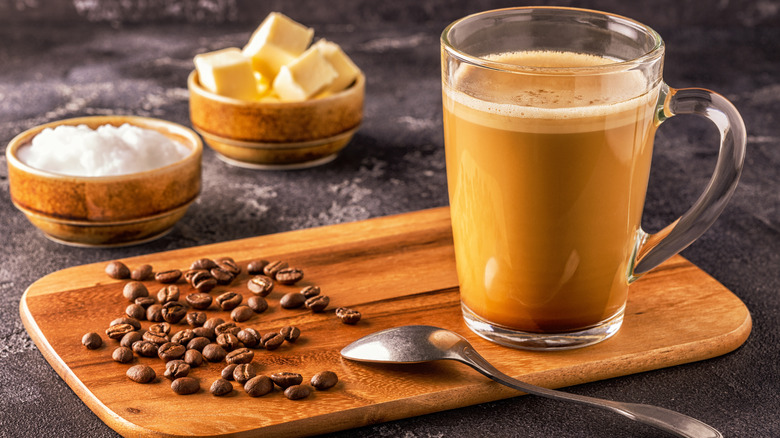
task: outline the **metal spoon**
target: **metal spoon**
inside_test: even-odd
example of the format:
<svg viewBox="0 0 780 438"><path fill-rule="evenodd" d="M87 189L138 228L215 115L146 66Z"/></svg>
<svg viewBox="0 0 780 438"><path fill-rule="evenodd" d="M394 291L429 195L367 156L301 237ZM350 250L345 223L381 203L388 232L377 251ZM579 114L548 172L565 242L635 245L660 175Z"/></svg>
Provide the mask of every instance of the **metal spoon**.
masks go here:
<svg viewBox="0 0 780 438"><path fill-rule="evenodd" d="M455 360L467 364L486 376L500 383L526 393L553 399L575 402L616 412L638 422L646 424L680 437L693 438L722 438L722 434L707 424L682 414L663 408L649 405L619 402L572 394L536 386L514 379L499 371L480 355L466 339L454 332L436 327L420 325L410 325L380 331L357 340L341 350L341 355L348 359L367 362L392 363L417 363L445 359Z"/></svg>

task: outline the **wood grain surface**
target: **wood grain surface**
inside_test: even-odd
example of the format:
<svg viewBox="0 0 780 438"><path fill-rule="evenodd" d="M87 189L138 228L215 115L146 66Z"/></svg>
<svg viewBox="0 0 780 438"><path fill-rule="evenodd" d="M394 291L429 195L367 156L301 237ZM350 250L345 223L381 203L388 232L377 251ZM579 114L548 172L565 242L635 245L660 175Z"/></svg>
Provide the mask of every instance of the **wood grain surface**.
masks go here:
<svg viewBox="0 0 780 438"><path fill-rule="evenodd" d="M279 391L253 399L234 381L234 391L226 397L214 397L207 391L226 363L210 364L194 369L190 375L200 380L201 390L194 395L177 396L163 376L164 364L161 360L136 357L131 364L118 364L110 356L117 343L104 336L109 322L122 314L128 303L121 294L125 281L110 279L104 272L105 262L75 267L50 274L32 284L21 299L20 312L27 331L53 368L83 401L108 425L124 436L300 436L334 431L516 396L521 394L491 381L466 366L449 361L409 365L377 365L353 362L340 358L339 349L365 335L388 327L424 323L454 330L467 337L486 358L508 374L537 385L556 388L661 368L718 356L734 350L745 341L751 330L751 316L742 302L722 285L679 255L632 285L623 328L613 338L592 347L562 352L525 352L495 345L471 333L463 323L460 312L448 208L440 208L364 221L295 231L123 259L130 268L149 262L157 271L186 268L197 258L231 256L243 267L252 259L283 260L304 270L306 278L295 286L277 285L268 298L270 309L242 324L264 333L295 324L303 333L295 343L286 343L276 351L255 350L255 360L264 375L287 370L303 374L305 383L318 371L333 370L341 380L333 389L313 392L306 400L290 401ZM332 299L328 310L318 315L304 309L286 310L277 305L282 294L316 284ZM151 384L136 384L125 377L125 369L138 362L151 365L159 377ZM343 325L334 314L335 307L350 306L362 312L364 318L354 326ZM246 283L250 276L244 271L236 281L210 292L214 296L229 289L250 298ZM92 352L81 345L82 334L92 331L102 334L104 346ZM229 313L212 307L207 313L229 320ZM153 295L161 287L153 281L145 282ZM189 285L181 282L182 296L191 292ZM176 324L173 331L187 328L186 324Z"/></svg>

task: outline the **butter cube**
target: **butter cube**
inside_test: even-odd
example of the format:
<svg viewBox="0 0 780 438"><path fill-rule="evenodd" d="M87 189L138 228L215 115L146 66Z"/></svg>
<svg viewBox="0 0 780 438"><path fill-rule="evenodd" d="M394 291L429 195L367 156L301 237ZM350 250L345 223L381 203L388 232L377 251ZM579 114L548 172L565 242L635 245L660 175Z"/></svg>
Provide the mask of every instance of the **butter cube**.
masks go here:
<svg viewBox="0 0 780 438"><path fill-rule="evenodd" d="M271 82L267 77L256 71L253 72L255 80L258 96L259 98L269 92L271 88Z"/></svg>
<svg viewBox="0 0 780 438"><path fill-rule="evenodd" d="M295 59L295 55L292 55L285 51L271 44L265 44L257 47L253 52L248 51L244 48L243 54L251 59L251 65L253 69L260 73L263 77L274 78L278 73L283 65L290 63Z"/></svg>
<svg viewBox="0 0 780 438"><path fill-rule="evenodd" d="M277 74L282 66L288 64L304 52L312 41L314 30L300 24L280 13L272 12L264 20L251 37L248 43L242 50L244 56L251 58L253 68L264 76L272 78Z"/></svg>
<svg viewBox="0 0 780 438"><path fill-rule="evenodd" d="M270 103L277 103L281 102L280 98L275 94L271 92L259 98L259 102Z"/></svg>
<svg viewBox="0 0 780 438"><path fill-rule="evenodd" d="M196 55L194 60L200 83L204 88L214 93L227 97L245 100L252 100L256 98L258 93L256 80L249 59L243 56L238 48L228 48L212 52Z"/></svg>
<svg viewBox="0 0 780 438"><path fill-rule="evenodd" d="M360 70L348 56L344 52L338 44L322 39L315 43L312 47L319 49L326 59L334 68L339 76L323 91L327 93L334 93L342 90L346 88L353 82L360 72Z"/></svg>
<svg viewBox="0 0 780 438"><path fill-rule="evenodd" d="M303 101L321 91L335 80L338 74L334 67L327 61L321 51L315 47L312 47L290 63L281 67L280 71L273 82L273 91L279 96L282 101Z"/></svg>

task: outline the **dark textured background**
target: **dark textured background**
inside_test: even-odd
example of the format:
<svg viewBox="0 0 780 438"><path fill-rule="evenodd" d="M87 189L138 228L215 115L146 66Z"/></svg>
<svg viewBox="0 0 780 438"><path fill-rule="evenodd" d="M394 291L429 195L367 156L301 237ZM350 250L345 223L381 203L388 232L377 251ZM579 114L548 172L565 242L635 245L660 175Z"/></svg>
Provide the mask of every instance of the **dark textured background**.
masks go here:
<svg viewBox="0 0 780 438"><path fill-rule="evenodd" d="M131 114L158 117L188 125L186 79L195 53L243 44L268 11L278 10L316 29L316 34L341 44L368 77L364 125L337 160L320 168L290 172L259 172L230 167L217 160L209 149L204 153L203 193L182 221L165 238L140 246L109 250L68 248L48 241L13 207L9 198L5 157L0 160L0 319L0 436L115 436L49 367L26 333L18 315L18 302L25 288L44 275L69 266L277 232L369 218L447 204L441 123L438 37L445 24L470 12L518 4L504 1L378 1L124 0L0 0L0 148L22 130L49 121L91 114ZM720 91L742 111L748 130L748 152L743 177L732 202L712 229L682 254L739 295L751 311L755 328L745 345L729 355L700 362L566 389L593 396L659 405L697 417L719 428L727 436L780 437L780 196L777 182L780 170L780 2L771 0L653 1L592 0L536 3L596 8L630 16L656 28L668 43L665 79L673 87L699 86ZM658 432L617 416L528 396L346 431L335 436L468 437L472 436L655 437ZM644 222L647 230L655 231L685 211L706 185L715 163L717 132L708 123L682 115L665 123L658 134Z"/></svg>

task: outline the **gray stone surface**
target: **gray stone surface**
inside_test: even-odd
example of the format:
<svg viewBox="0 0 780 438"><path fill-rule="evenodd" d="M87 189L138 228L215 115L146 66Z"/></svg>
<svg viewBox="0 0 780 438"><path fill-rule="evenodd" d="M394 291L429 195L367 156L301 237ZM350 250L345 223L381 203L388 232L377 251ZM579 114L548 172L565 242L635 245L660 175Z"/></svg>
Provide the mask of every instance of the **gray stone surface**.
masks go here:
<svg viewBox="0 0 780 438"><path fill-rule="evenodd" d="M48 121L91 114L131 114L158 117L188 125L186 79L195 53L242 44L267 11L280 10L315 27L318 35L339 43L368 74L364 126L336 161L319 168L287 172L259 172L226 166L209 149L204 153L203 194L169 235L142 246L107 250L69 248L46 240L13 206L9 198L5 157L0 158L0 247L5 260L0 266L0 403L0 436L115 436L51 369L25 332L18 314L18 302L27 285L50 272L81 264L447 205L440 103L438 34L449 21L465 14L510 3L494 0L477 4L439 1L358 2L142 1L0 1L0 151L20 131ZM717 90L733 101L745 117L749 144L744 174L733 201L711 230L682 254L739 295L751 311L755 325L748 341L737 351L716 359L568 388L579 394L659 405L697 417L719 428L727 436L780 437L780 250L780 148L780 3L776 1L687 1L631 2L593 0L556 3L609 10L631 16L656 28L667 39L666 81L674 87L698 86ZM526 396L341 432L331 436L468 437L472 436L655 437L658 432L617 416ZM705 186L715 163L717 134L711 125L686 116L667 121L658 133L644 225L653 232L685 211Z"/></svg>

